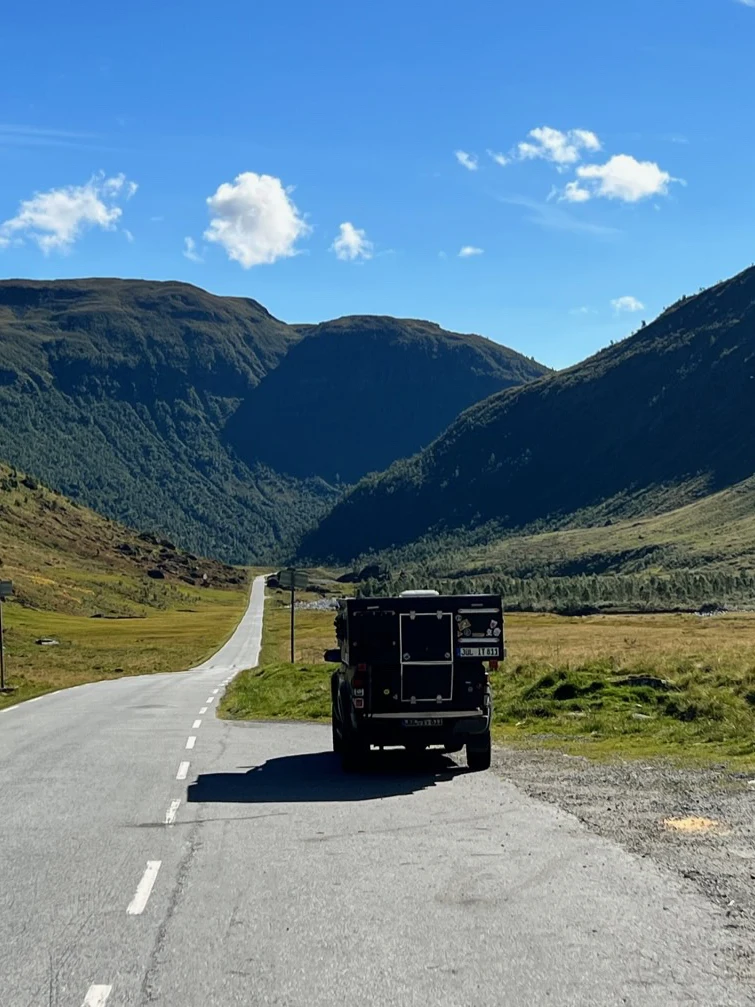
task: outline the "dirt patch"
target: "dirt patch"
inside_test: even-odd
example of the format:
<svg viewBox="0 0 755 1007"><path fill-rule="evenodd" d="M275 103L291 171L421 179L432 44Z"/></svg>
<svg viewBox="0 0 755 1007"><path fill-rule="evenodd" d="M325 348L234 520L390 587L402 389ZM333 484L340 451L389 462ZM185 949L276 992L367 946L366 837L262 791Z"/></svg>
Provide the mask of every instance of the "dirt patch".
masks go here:
<svg viewBox="0 0 755 1007"><path fill-rule="evenodd" d="M726 911L726 925L741 938L743 954L755 935L755 780L746 774L734 773L723 768L683 769L662 763L622 762L603 764L551 751L522 751L500 748L494 750L493 769L532 797L552 803L573 814L590 829L690 880L709 898Z"/></svg>

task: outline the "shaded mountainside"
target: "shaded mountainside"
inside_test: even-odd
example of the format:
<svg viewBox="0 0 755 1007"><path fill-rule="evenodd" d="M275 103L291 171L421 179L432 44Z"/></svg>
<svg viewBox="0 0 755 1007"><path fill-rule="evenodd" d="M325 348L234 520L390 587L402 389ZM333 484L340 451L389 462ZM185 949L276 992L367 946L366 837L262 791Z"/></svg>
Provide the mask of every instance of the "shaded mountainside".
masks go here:
<svg viewBox="0 0 755 1007"><path fill-rule="evenodd" d="M321 476L329 482L354 482L366 473L387 467L396 459L411 455L435 439L462 410L495 392L542 377L547 368L481 336L451 333L430 322L374 316L349 316L315 326L297 327L305 336L264 379L228 422L227 437L245 461L254 457L277 471L302 478ZM263 441L250 435L264 426L267 432Z"/></svg>
<svg viewBox="0 0 755 1007"><path fill-rule="evenodd" d="M172 543L147 532L139 533L110 520L46 488L34 478L0 462L0 575L14 582L14 600L26 606L84 615L136 609L140 603L155 605L155 593L166 595L174 586L240 589L247 579L245 571L180 550Z"/></svg>
<svg viewBox="0 0 755 1007"><path fill-rule="evenodd" d="M275 552L280 543L310 524L332 492L318 480L304 483L277 475L261 465L241 463L225 446L221 431L229 415L301 336L250 299L216 297L187 284L103 279L52 282L0 281L0 454L72 497L135 527L159 529L193 550L232 559L250 559Z"/></svg>
<svg viewBox="0 0 755 1007"><path fill-rule="evenodd" d="M491 522L500 531L538 525L542 527L610 520L632 513L668 510L748 478L755 468L755 269L750 269L694 297L682 299L637 334L566 371L493 396L467 410L425 451L359 483L302 542L301 555L344 559L414 541L424 535L478 527Z"/></svg>
<svg viewBox="0 0 755 1007"><path fill-rule="evenodd" d="M158 531L194 551L234 561L275 561L340 495L333 483L353 478L415 450L439 434L459 410L495 390L542 373L544 368L480 337L456 336L428 323L349 318L328 325L292 327L276 319L252 299L215 296L185 283L111 279L50 281L0 280L0 455L68 496L128 525Z"/></svg>

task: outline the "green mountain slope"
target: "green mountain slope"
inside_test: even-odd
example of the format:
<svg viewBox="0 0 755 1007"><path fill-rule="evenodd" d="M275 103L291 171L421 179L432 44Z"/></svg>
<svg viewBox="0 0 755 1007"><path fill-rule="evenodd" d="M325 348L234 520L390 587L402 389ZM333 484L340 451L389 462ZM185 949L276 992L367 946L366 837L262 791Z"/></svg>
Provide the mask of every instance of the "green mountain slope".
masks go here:
<svg viewBox="0 0 755 1007"><path fill-rule="evenodd" d="M751 269L694 297L683 299L631 338L566 371L493 396L467 410L425 451L359 483L302 542L303 556L344 558L411 542L424 535L492 524L498 531L540 525L590 524L623 516L664 511L743 480L755 471L755 269Z"/></svg>
<svg viewBox="0 0 755 1007"><path fill-rule="evenodd" d="M299 329L307 334L263 380L228 422L227 437L245 460L257 459L275 470L303 478L319 475L330 482L354 482L368 472L384 468L397 458L406 457L432 441L462 410L495 392L543 376L547 368L481 336L451 333L430 322L370 316L353 316ZM248 434L266 426L266 436L261 440Z"/></svg>
<svg viewBox="0 0 755 1007"><path fill-rule="evenodd" d="M277 475L261 465L241 463L225 446L221 432L227 418L300 336L252 300L217 297L185 284L98 279L50 282L0 281L0 455L104 514L137 527L160 529L193 550L234 559L250 559L274 552L278 544L310 523L333 491L319 481L302 482Z"/></svg>
<svg viewBox="0 0 755 1007"><path fill-rule="evenodd" d="M0 282L0 455L72 498L133 527L158 530L193 551L239 562L272 561L282 555L340 494L335 485L382 466L434 439L463 407L497 389L541 374L544 368L482 338L446 333L429 323L359 318L318 326L287 326L251 299L215 296L188 284L115 279Z"/></svg>
<svg viewBox="0 0 755 1007"><path fill-rule="evenodd" d="M430 538L380 556L388 570L421 571L428 577L449 580L484 577L494 574L515 577L575 577L584 575L631 574L683 570L755 574L755 476L733 486L667 512L588 526L533 533L510 532L501 538L490 525L465 533L453 533L438 539Z"/></svg>

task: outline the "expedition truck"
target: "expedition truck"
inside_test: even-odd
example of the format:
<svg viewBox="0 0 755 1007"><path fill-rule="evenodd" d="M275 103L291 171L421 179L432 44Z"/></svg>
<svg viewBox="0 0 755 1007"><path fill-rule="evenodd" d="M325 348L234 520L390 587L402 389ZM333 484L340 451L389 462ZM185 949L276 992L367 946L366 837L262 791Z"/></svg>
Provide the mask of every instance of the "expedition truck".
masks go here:
<svg viewBox="0 0 755 1007"><path fill-rule="evenodd" d="M440 596L436 591L408 591L394 598L352 598L339 601L335 624L339 649L327 652L326 657L341 664L331 677L333 750L341 755L344 770L356 770L371 747L401 746L417 754L430 746L442 745L446 752L458 752L466 745L467 763L472 771L490 768L492 703L487 664L495 668L505 655L502 598L492 595Z"/></svg>

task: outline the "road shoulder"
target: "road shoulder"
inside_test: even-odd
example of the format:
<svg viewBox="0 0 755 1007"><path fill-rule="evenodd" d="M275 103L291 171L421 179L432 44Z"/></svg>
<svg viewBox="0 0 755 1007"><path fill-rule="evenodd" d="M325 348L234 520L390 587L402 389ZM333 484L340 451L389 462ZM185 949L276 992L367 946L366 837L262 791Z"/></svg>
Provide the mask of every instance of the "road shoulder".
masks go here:
<svg viewBox="0 0 755 1007"><path fill-rule="evenodd" d="M600 763L558 752L496 748L492 770L531 797L550 803L572 814L589 829L641 857L648 857L660 867L679 875L725 911L726 926L741 949L743 971L749 972L755 965L755 862L755 782L750 786L750 776L721 767L683 768L664 762L619 761Z"/></svg>

